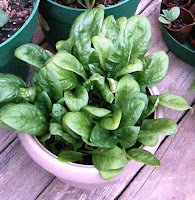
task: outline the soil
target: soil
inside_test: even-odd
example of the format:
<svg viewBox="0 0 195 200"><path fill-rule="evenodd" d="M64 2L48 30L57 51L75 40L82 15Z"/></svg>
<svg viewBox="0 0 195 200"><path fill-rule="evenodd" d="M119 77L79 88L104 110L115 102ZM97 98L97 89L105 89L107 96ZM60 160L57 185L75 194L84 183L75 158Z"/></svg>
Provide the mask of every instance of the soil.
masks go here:
<svg viewBox="0 0 195 200"><path fill-rule="evenodd" d="M33 9L33 0L0 0L0 7L4 10L10 15L10 19L8 23L1 28L0 29L0 43L4 42L20 29L21 27L26 21L29 17Z"/></svg>
<svg viewBox="0 0 195 200"><path fill-rule="evenodd" d="M77 0L52 0L55 2L59 3L59 4L75 8L84 8L83 6L79 4ZM102 4L107 7L117 4L125 0L96 0L96 2L94 6L95 7L100 4Z"/></svg>
<svg viewBox="0 0 195 200"><path fill-rule="evenodd" d="M171 7L184 5L188 3L189 0L171 0L166 2L168 2L168 5L171 5Z"/></svg>
<svg viewBox="0 0 195 200"><path fill-rule="evenodd" d="M188 24L182 19L178 19L174 21L169 25L169 26L171 29L176 30L180 29L184 26Z"/></svg>

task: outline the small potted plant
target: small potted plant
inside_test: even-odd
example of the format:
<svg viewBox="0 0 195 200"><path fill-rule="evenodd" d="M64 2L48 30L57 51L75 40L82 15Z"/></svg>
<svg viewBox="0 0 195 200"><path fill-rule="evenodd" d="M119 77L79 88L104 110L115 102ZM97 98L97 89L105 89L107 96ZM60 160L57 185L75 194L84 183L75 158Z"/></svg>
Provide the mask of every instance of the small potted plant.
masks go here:
<svg viewBox="0 0 195 200"><path fill-rule="evenodd" d="M165 8L180 7L188 9L190 6L192 1L190 0L162 0L162 3L167 7Z"/></svg>
<svg viewBox="0 0 195 200"><path fill-rule="evenodd" d="M74 21L80 14L88 9L92 8L94 6L105 6L105 16L113 15L117 19L122 16L129 17L134 15L140 0L113 0L109 1L95 0L67 0L69 1L61 0L41 0L40 4L39 9L41 15L39 17L42 29L50 44L54 47L57 41L69 38L69 32Z"/></svg>
<svg viewBox="0 0 195 200"><path fill-rule="evenodd" d="M134 166L130 164L133 160L154 166L160 166L160 162L148 149L154 153L159 136L171 135L177 132L177 125L172 119L162 118L162 112L156 107L159 105L178 110L192 109L183 98L175 94L164 93L159 95L154 88L148 89L161 82L167 73L169 62L167 54L161 50L145 56L151 39L151 27L149 21L144 16L134 16L130 18L122 17L116 21L112 15L104 19L104 9L96 8L82 13L75 21L71 29L70 36L67 40L59 41L56 46L58 51L55 55L34 44L26 44L16 49L15 55L20 59L40 69L34 73L31 82L31 86L27 87L20 78L10 74L0 74L0 102L8 103L0 109L0 126L21 132L20 138L24 147L36 162L62 180L75 186L90 188L103 186L123 176L127 176L129 171L134 170ZM156 115L151 114L157 109ZM155 116L161 117L157 120Z"/></svg>
<svg viewBox="0 0 195 200"><path fill-rule="evenodd" d="M165 27L170 34L178 41L182 44L186 41L192 28L194 25L195 21L193 15L187 10L183 8L175 7L174 7L169 10L162 10L162 12L164 13L160 14L159 18L158 18L161 23L164 24Z"/></svg>
<svg viewBox="0 0 195 200"><path fill-rule="evenodd" d="M31 42L37 21L37 13L39 2L39 0L15 0L17 1L2 0L0 3L0 61L1 59L0 66L0 72L7 72L16 74L24 78L28 75L28 67L21 67L25 65L14 57L14 50L19 46L25 43Z"/></svg>

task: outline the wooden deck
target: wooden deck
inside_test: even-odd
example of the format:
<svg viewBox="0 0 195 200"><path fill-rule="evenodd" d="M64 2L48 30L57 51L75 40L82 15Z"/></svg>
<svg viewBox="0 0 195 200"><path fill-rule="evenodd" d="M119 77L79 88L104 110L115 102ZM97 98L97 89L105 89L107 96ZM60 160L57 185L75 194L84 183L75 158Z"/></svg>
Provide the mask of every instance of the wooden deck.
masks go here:
<svg viewBox="0 0 195 200"><path fill-rule="evenodd" d="M21 145L16 132L0 129L0 200L90 200L112 200L116 199L123 200L195 200L195 114L192 115L188 112L179 112L167 109L164 116L172 118L179 124L179 130L177 134L165 138L157 150L156 155L161 161L161 167L157 168L146 166L142 167L134 176L133 178L127 177L125 179L107 187L99 189L87 190L75 188L61 182L51 174L40 167L32 160ZM170 65L168 73L166 77L162 83L158 85L159 92L170 92L179 94L186 98L190 104L195 108L195 93L188 91L190 84L195 77L195 67L189 65L179 60L176 56L172 54L164 43L161 36L160 29L157 19L160 0L142 0L138 8L137 13L148 17L152 25L153 32L152 42L150 46L149 52L159 50L163 50L167 52L170 58ZM34 43L41 45L46 48L50 48L49 47L38 25L34 38Z"/></svg>

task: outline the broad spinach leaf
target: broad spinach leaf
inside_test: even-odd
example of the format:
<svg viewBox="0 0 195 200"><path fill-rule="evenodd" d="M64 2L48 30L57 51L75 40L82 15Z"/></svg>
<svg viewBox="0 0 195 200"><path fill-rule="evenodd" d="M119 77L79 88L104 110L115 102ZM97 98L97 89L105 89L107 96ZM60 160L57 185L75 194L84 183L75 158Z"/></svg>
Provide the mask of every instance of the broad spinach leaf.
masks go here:
<svg viewBox="0 0 195 200"><path fill-rule="evenodd" d="M86 106L88 103L89 98L87 90L81 85L77 85L77 87L73 90L75 91L66 91L64 92L64 96L65 102L68 107L70 110L71 111L76 112L74 111L79 111L82 107Z"/></svg>
<svg viewBox="0 0 195 200"><path fill-rule="evenodd" d="M116 130L114 133L117 137L119 141L119 144L122 149L124 149L132 147L136 143L139 131L140 131L140 127L132 126L125 126L123 127L122 127Z"/></svg>
<svg viewBox="0 0 195 200"><path fill-rule="evenodd" d="M177 110L182 110L180 111L191 109L192 111L192 109L188 104L186 100L182 97L178 95L174 94L166 93L164 93L159 95L159 104L166 107Z"/></svg>
<svg viewBox="0 0 195 200"><path fill-rule="evenodd" d="M62 121L63 116L67 113L66 109L60 104L53 104L52 109L51 117L57 121L55 122L61 123Z"/></svg>
<svg viewBox="0 0 195 200"><path fill-rule="evenodd" d="M12 104L10 105L8 104L4 106L0 109L0 121L1 121L5 124L13 129L22 133L26 133L32 135L37 135L35 136L44 135L47 131L47 123L45 118L38 108L31 104L26 103L23 103L19 104Z"/></svg>
<svg viewBox="0 0 195 200"><path fill-rule="evenodd" d="M94 128L92 130L90 137L90 141L95 145L99 147L110 148L111 148L115 147L118 142L118 140L116 136L109 134L108 130L107 130L103 128L98 124L96 124Z"/></svg>
<svg viewBox="0 0 195 200"><path fill-rule="evenodd" d="M79 152L68 150L63 150L58 156L58 160L62 162L77 162L75 161L80 162L84 161L83 160L83 156L85 155Z"/></svg>
<svg viewBox="0 0 195 200"><path fill-rule="evenodd" d="M138 81L140 85L151 86L153 86L161 82L164 78L168 70L169 60L169 59L167 55L164 51L158 51L156 52L151 54L143 59L143 71L139 72L136 73L136 78Z"/></svg>
<svg viewBox="0 0 195 200"><path fill-rule="evenodd" d="M76 74L74 72L63 69L54 64L51 60L47 65L48 67L52 68L59 80L63 90L65 91L66 90L70 90L74 88L78 85L78 80Z"/></svg>
<svg viewBox="0 0 195 200"><path fill-rule="evenodd" d="M101 177L105 180L109 180L114 178L119 175L123 168L119 168L121 169L117 169L106 171L100 171L100 173Z"/></svg>
<svg viewBox="0 0 195 200"><path fill-rule="evenodd" d="M81 76L85 80L87 79L85 70L84 69L82 65L74 56L70 54L65 51L61 51L59 52L52 57L52 62L56 65L61 68L75 73Z"/></svg>
<svg viewBox="0 0 195 200"><path fill-rule="evenodd" d="M57 101L63 97L63 92L62 87L58 78L54 70L47 66L44 67L38 71L37 79L38 83L42 89L46 91L49 95Z"/></svg>
<svg viewBox="0 0 195 200"><path fill-rule="evenodd" d="M116 130L119 126L122 115L122 114L121 110L119 110L115 111L112 115L112 117L105 117L100 120L100 123L99 123L102 128L109 130Z"/></svg>
<svg viewBox="0 0 195 200"><path fill-rule="evenodd" d="M110 71L114 70L110 68L107 68L106 62L109 56L113 54L115 50L113 43L108 39L102 36L94 36L92 39L92 43L96 50L99 56L101 66L104 71Z"/></svg>
<svg viewBox="0 0 195 200"><path fill-rule="evenodd" d="M21 78L16 76L12 74L6 74L0 73L0 103L5 102L13 102L17 96L20 90L20 88L26 88L26 84L25 83Z"/></svg>
<svg viewBox="0 0 195 200"><path fill-rule="evenodd" d="M25 44L19 47L15 50L15 56L19 59L24 61L31 65L36 66L34 67L40 68L44 67L46 63L50 60L53 55L52 53L47 50L45 50L39 46L35 44Z"/></svg>
<svg viewBox="0 0 195 200"><path fill-rule="evenodd" d="M88 139L92 129L92 122L90 118L85 113L81 112L68 112L63 118L64 123L73 131L77 134Z"/></svg>
<svg viewBox="0 0 195 200"><path fill-rule="evenodd" d="M127 163L128 162L125 154L122 149L121 150L118 146L114 146L116 147L110 149L102 148L98 148L97 150L93 151L92 160L94 165L98 170L103 171L107 171L111 170L120 169L124 167Z"/></svg>
<svg viewBox="0 0 195 200"><path fill-rule="evenodd" d="M139 162L141 162L149 165L158 167L160 166L160 162L154 155L147 151L143 149L137 148L133 148L135 149L132 149L129 151L127 153L128 158L135 160Z"/></svg>
<svg viewBox="0 0 195 200"><path fill-rule="evenodd" d="M94 116L99 117L103 117L111 113L111 111L107 109L95 107L96 106L84 106L82 109L82 110L87 112L93 115Z"/></svg>
<svg viewBox="0 0 195 200"><path fill-rule="evenodd" d="M66 52L71 53L73 47L75 43L75 39L76 38L72 37L68 39L64 41L64 40L59 41L56 43L56 47L57 51L68 51Z"/></svg>
<svg viewBox="0 0 195 200"><path fill-rule="evenodd" d="M74 37L79 39L75 40L75 44L73 48L73 53L79 60L84 66L87 66L89 62L89 58L91 51L92 53L91 42L91 38L94 36L98 35L99 32L101 28L104 17L104 10L101 8L96 8L94 9L86 11L88 12L83 12L75 21L72 26L70 33L70 37Z"/></svg>

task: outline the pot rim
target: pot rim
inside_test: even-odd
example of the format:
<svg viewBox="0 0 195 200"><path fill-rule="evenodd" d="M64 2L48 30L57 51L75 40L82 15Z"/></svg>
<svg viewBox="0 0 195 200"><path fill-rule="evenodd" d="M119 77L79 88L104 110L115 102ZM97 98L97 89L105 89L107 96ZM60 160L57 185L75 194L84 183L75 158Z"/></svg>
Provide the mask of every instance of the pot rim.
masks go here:
<svg viewBox="0 0 195 200"><path fill-rule="evenodd" d="M100 175L98 170L92 165L86 165L74 163L65 163L58 160L57 161L57 156L56 156L44 147L38 140L35 136L33 136L25 134L19 134L19 137L21 141L23 146L32 158L41 166L48 171L52 173L56 176L62 178L65 173L67 177L68 175L68 179L79 183L78 176L82 174L84 178L83 182L87 183L95 181L99 184L104 183L112 182L116 180L120 177L122 177L120 175L110 180L103 180ZM163 111L163 107L159 106L155 109L154 115L154 119L158 118L162 118L164 114ZM157 145L153 147L145 146L143 144L143 149L150 151L151 153L155 153L157 149L159 144L162 140L165 137L160 137ZM158 95L159 93L157 87L151 87L153 88L148 88L152 95ZM131 164L137 161L129 160L127 165ZM126 167L127 169L126 165L121 173L121 174L125 174L123 172ZM140 165L140 162L139 164L136 165Z"/></svg>
<svg viewBox="0 0 195 200"><path fill-rule="evenodd" d="M15 33L9 38L4 42L1 44L0 43L0 48L4 46L5 45L10 42L21 33L32 19L36 12L37 12L40 0L35 0L33 4L34 6L33 5L33 10L29 17L19 30Z"/></svg>
<svg viewBox="0 0 195 200"><path fill-rule="evenodd" d="M51 0L45 0L52 4L56 6L61 8L70 10L75 11L79 11L83 12L87 10L88 9L82 8L73 8L68 6L62 5L58 3ZM119 6L124 4L130 1L134 1L132 0L125 0L119 3L108 7L104 7L104 10L108 10Z"/></svg>

